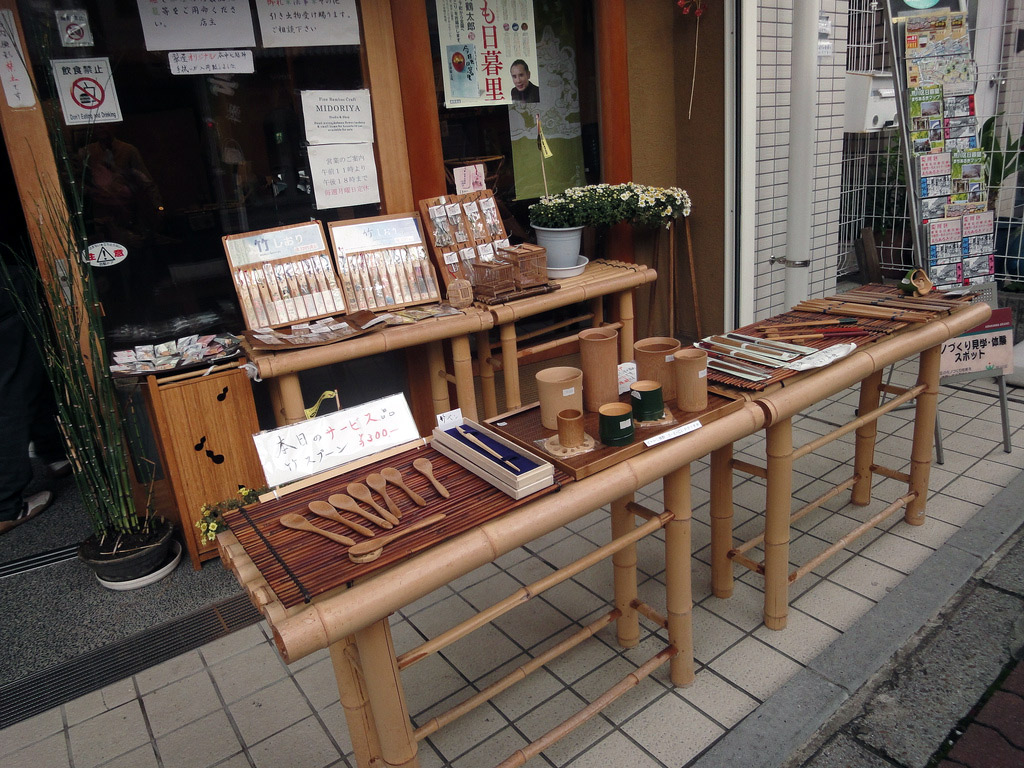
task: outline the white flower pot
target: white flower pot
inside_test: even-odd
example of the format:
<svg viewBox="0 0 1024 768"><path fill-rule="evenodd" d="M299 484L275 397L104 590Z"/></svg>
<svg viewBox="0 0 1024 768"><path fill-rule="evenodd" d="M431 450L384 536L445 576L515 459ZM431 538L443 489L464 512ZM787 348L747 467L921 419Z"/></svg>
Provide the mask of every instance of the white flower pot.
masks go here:
<svg viewBox="0 0 1024 768"><path fill-rule="evenodd" d="M547 252L547 266L555 268L575 267L581 251L581 243L583 227L557 228L550 228L533 225L537 238L537 244L545 248Z"/></svg>

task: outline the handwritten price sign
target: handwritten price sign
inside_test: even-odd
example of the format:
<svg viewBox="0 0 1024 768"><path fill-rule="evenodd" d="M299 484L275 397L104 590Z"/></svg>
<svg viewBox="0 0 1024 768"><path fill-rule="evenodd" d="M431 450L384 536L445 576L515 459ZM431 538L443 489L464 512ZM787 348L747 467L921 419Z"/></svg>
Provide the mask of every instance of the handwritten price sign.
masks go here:
<svg viewBox="0 0 1024 768"><path fill-rule="evenodd" d="M404 395L397 394L358 406L255 435L253 439L269 486L276 486L303 478L365 456L417 439L419 434Z"/></svg>

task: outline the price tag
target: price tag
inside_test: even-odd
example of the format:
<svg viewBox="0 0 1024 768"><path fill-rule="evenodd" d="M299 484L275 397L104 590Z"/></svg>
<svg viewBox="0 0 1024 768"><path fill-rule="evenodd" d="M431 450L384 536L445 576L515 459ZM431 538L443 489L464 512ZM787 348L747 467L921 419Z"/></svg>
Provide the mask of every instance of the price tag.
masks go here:
<svg viewBox="0 0 1024 768"><path fill-rule="evenodd" d="M436 425L443 430L451 429L464 423L464 419L460 407L452 410L436 415Z"/></svg>
<svg viewBox="0 0 1024 768"><path fill-rule="evenodd" d="M647 439L643 443L648 447L652 447L679 436L687 434L700 428L703 424L698 420L685 424Z"/></svg>

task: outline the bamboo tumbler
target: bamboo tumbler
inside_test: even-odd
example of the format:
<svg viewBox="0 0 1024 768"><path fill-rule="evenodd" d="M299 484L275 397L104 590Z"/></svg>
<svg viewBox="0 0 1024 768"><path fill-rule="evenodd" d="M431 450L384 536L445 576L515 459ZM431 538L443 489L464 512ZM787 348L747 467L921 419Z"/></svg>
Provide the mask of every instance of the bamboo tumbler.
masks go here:
<svg viewBox="0 0 1024 768"><path fill-rule="evenodd" d="M581 366L583 373L583 396L584 408L588 411L595 412L605 403L615 401L618 397L618 333L616 329L602 328L593 328L582 331L578 334L580 348Z"/></svg>
<svg viewBox="0 0 1024 768"><path fill-rule="evenodd" d="M704 350L692 347L679 350L675 354L675 375L677 394L677 405L683 412L698 412L707 409L707 354Z"/></svg>
<svg viewBox="0 0 1024 768"><path fill-rule="evenodd" d="M676 385L674 373L674 353L682 347L679 341L670 337L650 337L636 342L634 346L634 355L637 368L637 380L652 380L657 381L662 385L663 397L666 402L676 398Z"/></svg>
<svg viewBox="0 0 1024 768"><path fill-rule="evenodd" d="M582 411L574 409L566 409L557 414L558 443L564 448L574 448L584 443L584 421Z"/></svg>
<svg viewBox="0 0 1024 768"><path fill-rule="evenodd" d="M539 371L536 375L542 424L546 429L557 430L557 413L568 409L583 411L582 385L583 372L579 369L572 367L553 367Z"/></svg>

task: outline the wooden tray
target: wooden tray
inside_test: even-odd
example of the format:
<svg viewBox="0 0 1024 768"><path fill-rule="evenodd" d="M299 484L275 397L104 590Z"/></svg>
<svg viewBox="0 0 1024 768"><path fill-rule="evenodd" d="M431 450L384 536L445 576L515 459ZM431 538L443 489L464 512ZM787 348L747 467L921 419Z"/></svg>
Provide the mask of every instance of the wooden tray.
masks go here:
<svg viewBox="0 0 1024 768"><path fill-rule="evenodd" d="M594 412L584 412L584 432L595 439L596 450L570 457L562 457L551 455L534 442L555 435L557 431L545 429L541 424L539 404L534 404L510 413L501 415L485 422L493 431L530 450L551 462L559 470L579 480L649 449L643 441L696 420L704 424L718 419L743 407L742 400L708 392L708 408L698 413L684 413L675 408L675 401L670 401L667 405L677 421L669 425L648 426L637 428L634 441L627 446L611 447L603 445L599 438L599 415ZM629 397L625 394L619 397L621 402L629 402Z"/></svg>
<svg viewBox="0 0 1024 768"><path fill-rule="evenodd" d="M364 466L275 500L228 512L224 516L231 530L286 608L296 606L472 528L481 523L517 508L537 497L556 491L572 478L555 471L555 484L522 499L516 501L429 446L423 446ZM401 471L406 484L428 501L425 507L416 506L401 489L388 484L388 494L404 514L394 531L441 511L448 516L440 523L408 535L385 547L382 555L373 562L358 564L347 557L348 548L316 534L284 528L278 521L282 514L291 512L298 513L317 526L362 541L367 539L339 523L314 516L307 508L310 501L327 499L332 494L345 492L346 484L364 481L369 473L378 472L385 467L395 467ZM427 479L412 467L413 461L422 456L432 461L434 475L451 493L449 500L442 498ZM350 513L342 512L344 517L365 523L380 536L391 531L380 530ZM374 491L373 498L383 506L382 498Z"/></svg>

